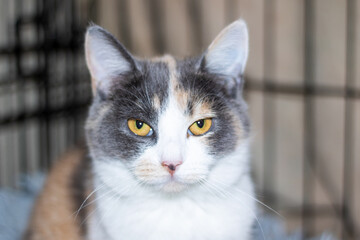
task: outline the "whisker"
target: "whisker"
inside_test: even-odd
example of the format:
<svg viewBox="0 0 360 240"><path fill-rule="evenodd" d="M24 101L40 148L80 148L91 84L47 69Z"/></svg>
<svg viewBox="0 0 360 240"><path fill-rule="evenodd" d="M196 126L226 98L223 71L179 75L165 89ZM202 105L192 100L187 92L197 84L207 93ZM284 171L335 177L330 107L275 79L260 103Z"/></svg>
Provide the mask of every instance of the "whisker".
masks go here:
<svg viewBox="0 0 360 240"><path fill-rule="evenodd" d="M214 188L219 189L219 191L223 191L226 196L227 193L227 196L232 198L243 203L240 199L236 197L231 193L227 191L225 191L225 189L220 188L216 185L207 181L208 184ZM243 208L243 209L248 211L255 219L259 227L262 234L262 238L265 239L265 235L263 229L257 216L254 212L247 208Z"/></svg>
<svg viewBox="0 0 360 240"><path fill-rule="evenodd" d="M119 192L113 191L113 195L110 196L110 197L113 203L118 204L116 203L120 203L120 202L120 198L124 200L121 202L122 205L126 205L126 200L123 199L125 193L129 192L131 190L135 193L140 186L141 184L142 183L138 182L134 185L136 186L130 185L128 185L125 190L127 192L121 191L122 194L117 193ZM112 206L114 207L108 208L106 209L105 213L101 214L100 217L99 221L97 223L98 227L104 220L104 219L108 217L108 216L116 206ZM130 201L130 198L128 198L128 201Z"/></svg>
<svg viewBox="0 0 360 240"><path fill-rule="evenodd" d="M87 206L84 206L84 205L89 198L96 192L102 188L104 187L104 185L100 185L100 186L94 189L86 198L82 203L78 209L78 210L73 213L73 216L76 212L76 214L74 218L76 219L81 210Z"/></svg>
<svg viewBox="0 0 360 240"><path fill-rule="evenodd" d="M80 226L84 225L90 218L90 217L94 215L97 210L97 207L95 203L94 208L84 219L80 224ZM109 194L110 193L112 192L109 190L103 194L97 199L95 200L97 200L104 197L104 196ZM93 202L95 202L94 200Z"/></svg>
<svg viewBox="0 0 360 240"><path fill-rule="evenodd" d="M234 189L234 190L239 192L240 193L241 193L255 201L263 206L277 215L283 219L285 218L278 212L272 208L256 198L245 192L239 189L235 188ZM212 179L215 181L219 184L221 184L225 187L230 187L218 180Z"/></svg>

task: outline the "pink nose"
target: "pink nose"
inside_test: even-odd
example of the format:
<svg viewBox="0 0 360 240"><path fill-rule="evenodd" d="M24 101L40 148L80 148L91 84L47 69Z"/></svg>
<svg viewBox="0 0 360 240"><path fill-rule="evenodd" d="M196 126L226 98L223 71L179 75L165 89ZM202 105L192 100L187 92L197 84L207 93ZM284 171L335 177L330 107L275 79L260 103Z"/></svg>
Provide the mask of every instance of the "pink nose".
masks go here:
<svg viewBox="0 0 360 240"><path fill-rule="evenodd" d="M168 162L170 161L164 161L160 164L164 167L165 167L168 172L173 176L178 166L179 166L184 162L180 161L174 161Z"/></svg>

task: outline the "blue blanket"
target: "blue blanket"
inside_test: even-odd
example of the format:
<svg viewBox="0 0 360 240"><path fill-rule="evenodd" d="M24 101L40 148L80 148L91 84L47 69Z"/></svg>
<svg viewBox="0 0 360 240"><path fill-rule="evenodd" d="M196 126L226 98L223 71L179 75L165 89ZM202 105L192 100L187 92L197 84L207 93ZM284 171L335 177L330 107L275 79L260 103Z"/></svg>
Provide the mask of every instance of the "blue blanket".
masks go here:
<svg viewBox="0 0 360 240"><path fill-rule="evenodd" d="M26 227L33 203L36 196L42 187L44 180L44 174L38 174L37 176L25 177L21 180L20 189L22 190L4 189L0 190L0 240L14 240L21 239L21 236ZM301 230L290 235L286 234L284 224L276 217L264 214L258 218L259 222L254 225L254 240L302 240ZM337 240L329 234L325 233L320 236L310 239L312 240Z"/></svg>

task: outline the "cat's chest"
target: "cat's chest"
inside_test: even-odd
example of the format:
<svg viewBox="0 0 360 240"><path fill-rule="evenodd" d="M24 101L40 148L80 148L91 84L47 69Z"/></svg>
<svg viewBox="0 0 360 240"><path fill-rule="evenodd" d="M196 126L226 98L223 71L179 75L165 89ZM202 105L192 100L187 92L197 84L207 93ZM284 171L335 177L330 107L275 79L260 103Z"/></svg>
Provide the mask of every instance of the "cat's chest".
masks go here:
<svg viewBox="0 0 360 240"><path fill-rule="evenodd" d="M93 223L91 234L99 234L104 238L117 240L120 239L154 239L158 240L165 239L183 240L190 239L247 239L248 231L253 218L251 202L246 199L238 199L238 195L236 199L222 199L213 195L210 200L203 196L199 196L194 198L181 198L165 199L161 198L137 199L116 199L112 198L104 199L98 206L98 216Z"/></svg>

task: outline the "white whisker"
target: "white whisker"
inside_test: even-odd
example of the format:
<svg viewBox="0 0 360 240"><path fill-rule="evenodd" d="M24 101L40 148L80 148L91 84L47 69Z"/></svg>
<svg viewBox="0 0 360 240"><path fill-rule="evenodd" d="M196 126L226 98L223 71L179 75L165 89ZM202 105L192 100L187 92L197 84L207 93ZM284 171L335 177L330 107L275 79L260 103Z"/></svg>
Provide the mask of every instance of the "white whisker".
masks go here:
<svg viewBox="0 0 360 240"><path fill-rule="evenodd" d="M272 208L256 198L245 192L237 188L233 188L233 190L237 191L242 194L243 194L248 197L260 204L274 213L283 219L285 218L278 212ZM212 179L215 181L219 184L221 184L225 187L230 187L226 185L225 184L218 180Z"/></svg>
<svg viewBox="0 0 360 240"><path fill-rule="evenodd" d="M240 203L244 203L238 197L234 196L231 192L227 191L224 189L208 181L205 182L214 189L218 189L216 190L223 192L225 196L232 198L238 201L240 201ZM265 235L263 229L257 216L251 209L245 208L256 220L262 234L262 238L265 239Z"/></svg>
<svg viewBox="0 0 360 240"><path fill-rule="evenodd" d="M100 186L94 189L86 198L82 203L81 206L78 208L79 209L72 214L75 214L75 217L74 218L76 219L81 210L87 206L84 206L84 205L89 198L96 192L102 188L104 187L104 185L100 185Z"/></svg>

